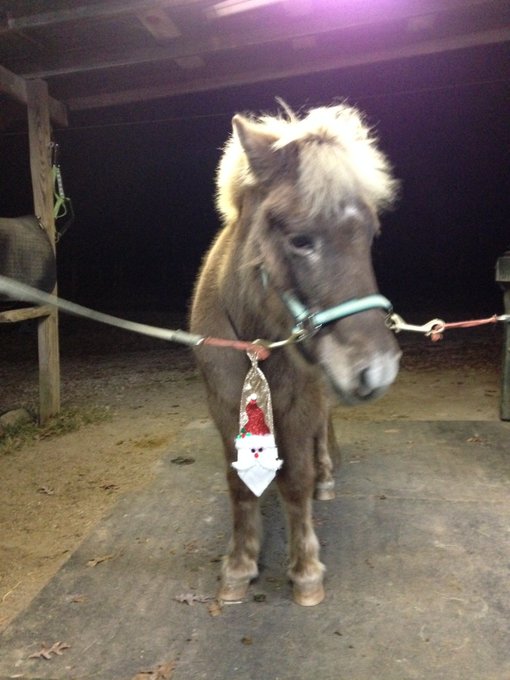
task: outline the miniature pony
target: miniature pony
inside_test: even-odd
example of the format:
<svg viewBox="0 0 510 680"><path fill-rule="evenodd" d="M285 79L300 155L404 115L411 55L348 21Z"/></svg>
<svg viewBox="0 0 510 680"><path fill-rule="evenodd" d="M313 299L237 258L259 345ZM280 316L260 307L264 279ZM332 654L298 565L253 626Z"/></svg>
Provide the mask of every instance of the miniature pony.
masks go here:
<svg viewBox="0 0 510 680"><path fill-rule="evenodd" d="M278 340L290 336L297 322L287 301L289 295L310 313L333 308L346 301L376 297L377 288L371 260L371 243L379 229L378 214L394 202L397 186L388 162L359 113L346 105L313 109L300 118L288 110L285 116L252 118L236 115L233 119L233 133L226 146L217 173L217 206L224 224L204 261L194 292L190 329L197 334L250 341L259 338ZM260 366L271 389L276 443L283 464L276 474L276 482L288 516L290 565L288 573L293 585L293 600L302 605L315 605L324 598L323 576L325 568L319 558L319 545L312 523L312 497L333 498L332 455L337 449L330 416L333 395L350 404L364 403L384 393L397 376L400 353L381 308L370 308L340 318L310 332L302 342L275 349ZM250 363L245 354L231 350L202 346L196 349L196 358L206 386L209 410L223 440L233 515L233 537L223 564L219 597L224 600L241 600L258 571L257 563L261 542L259 500L240 478L234 466L242 384Z"/></svg>

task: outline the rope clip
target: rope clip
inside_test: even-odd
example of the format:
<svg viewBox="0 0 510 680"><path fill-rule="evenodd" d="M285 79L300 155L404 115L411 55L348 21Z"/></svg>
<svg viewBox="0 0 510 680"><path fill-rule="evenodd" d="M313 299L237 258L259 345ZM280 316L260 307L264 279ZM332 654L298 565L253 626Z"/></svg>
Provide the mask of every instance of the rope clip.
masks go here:
<svg viewBox="0 0 510 680"><path fill-rule="evenodd" d="M408 331L421 333L435 341L442 339L442 334L445 329L446 324L442 319L436 318L422 325L407 324L401 316L395 313L393 313L386 318L386 326L391 330L397 333L404 331Z"/></svg>
<svg viewBox="0 0 510 680"><path fill-rule="evenodd" d="M283 340L277 341L270 341L263 339L255 339L252 344L259 345L265 349L270 350L301 342L312 334L306 329L298 325L293 330L290 336Z"/></svg>

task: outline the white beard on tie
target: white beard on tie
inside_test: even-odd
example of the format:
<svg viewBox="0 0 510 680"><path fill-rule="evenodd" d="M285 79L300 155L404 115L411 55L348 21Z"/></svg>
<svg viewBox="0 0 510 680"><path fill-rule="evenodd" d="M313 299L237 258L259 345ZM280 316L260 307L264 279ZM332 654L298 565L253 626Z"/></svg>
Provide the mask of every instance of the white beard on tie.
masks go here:
<svg viewBox="0 0 510 680"><path fill-rule="evenodd" d="M237 460L231 464L238 472L239 476L256 496L260 496L276 476L276 472L284 462L279 458L273 435L253 435L247 434L243 436L236 438Z"/></svg>

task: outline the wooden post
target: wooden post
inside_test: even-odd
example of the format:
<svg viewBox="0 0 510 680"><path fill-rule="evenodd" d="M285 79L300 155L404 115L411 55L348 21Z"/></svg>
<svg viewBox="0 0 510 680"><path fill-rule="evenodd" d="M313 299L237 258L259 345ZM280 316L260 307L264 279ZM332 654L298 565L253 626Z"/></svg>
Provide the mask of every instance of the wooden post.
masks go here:
<svg viewBox="0 0 510 680"><path fill-rule="evenodd" d="M49 99L47 84L41 80L26 81L29 134L30 160L34 205L34 213L40 220L47 232L54 249L55 249L55 223L53 211L53 184L51 162L51 137ZM58 325L58 311L52 309L49 314L41 318L38 322L39 380L39 395L40 399L39 422L43 424L60 410L60 375Z"/></svg>
<svg viewBox="0 0 510 680"><path fill-rule="evenodd" d="M502 388L500 414L501 420L510 420L510 322L505 322L503 356ZM498 258L496 266L496 281L502 286L504 293L504 308L505 314L510 314L510 249L502 257Z"/></svg>

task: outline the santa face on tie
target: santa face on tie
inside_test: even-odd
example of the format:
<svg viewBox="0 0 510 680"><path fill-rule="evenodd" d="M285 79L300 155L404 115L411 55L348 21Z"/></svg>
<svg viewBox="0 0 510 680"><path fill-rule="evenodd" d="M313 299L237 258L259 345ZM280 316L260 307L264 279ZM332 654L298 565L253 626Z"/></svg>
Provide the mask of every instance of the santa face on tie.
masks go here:
<svg viewBox="0 0 510 680"><path fill-rule="evenodd" d="M255 495L260 496L274 478L277 470L281 467L283 461L279 459L274 437L271 433L265 421L264 415L257 403L256 395L252 395L246 406L246 413L248 420L237 437L235 443L237 451L237 460L231 464L237 470L240 477L252 491Z"/></svg>
<svg viewBox="0 0 510 680"><path fill-rule="evenodd" d="M278 456L274 438L272 435L254 435L246 434L245 436L236 438L236 448L238 452L238 459L234 466L238 470L247 468L257 464L267 468L277 470L281 465L281 460L275 467L275 462L278 461Z"/></svg>

